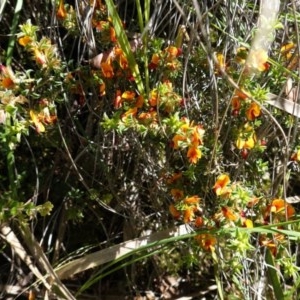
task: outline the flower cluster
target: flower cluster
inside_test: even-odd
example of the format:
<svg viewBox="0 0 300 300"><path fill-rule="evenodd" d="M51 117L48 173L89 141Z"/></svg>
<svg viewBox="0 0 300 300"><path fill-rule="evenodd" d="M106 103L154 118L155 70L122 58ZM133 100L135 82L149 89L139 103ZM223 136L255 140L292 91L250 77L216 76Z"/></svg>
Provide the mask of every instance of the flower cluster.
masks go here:
<svg viewBox="0 0 300 300"><path fill-rule="evenodd" d="M61 63L56 47L51 42L49 38L44 37L40 40L37 39L36 32L38 28L34 26L29 21L21 26L20 24L21 31L20 36L18 40L19 44L24 47L27 52L31 53L33 59L40 68L49 71L53 69L57 69L61 67Z"/></svg>
<svg viewBox="0 0 300 300"><path fill-rule="evenodd" d="M188 161L192 164L196 164L202 156L203 141L203 137L205 132L201 125L194 125L193 122L186 118L182 118L182 124L174 136L172 140L172 146L175 150L180 149L188 149L186 154Z"/></svg>
<svg viewBox="0 0 300 300"><path fill-rule="evenodd" d="M169 46L164 49L165 50L159 51L153 54L151 60L149 64L149 68L150 70L154 70L158 69L159 71L164 73L164 71L171 71L173 72L181 67L181 64L178 58L182 53L182 49L174 46Z"/></svg>

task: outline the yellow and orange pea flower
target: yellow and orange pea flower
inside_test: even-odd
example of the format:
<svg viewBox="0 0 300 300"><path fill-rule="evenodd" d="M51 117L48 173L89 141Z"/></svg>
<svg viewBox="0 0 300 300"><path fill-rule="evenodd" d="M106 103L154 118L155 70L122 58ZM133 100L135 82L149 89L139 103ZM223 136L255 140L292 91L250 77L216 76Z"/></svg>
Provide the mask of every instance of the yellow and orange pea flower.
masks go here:
<svg viewBox="0 0 300 300"><path fill-rule="evenodd" d="M205 131L202 126L198 125L199 126L195 126L193 129L191 140L193 146L195 146L202 145L203 143L202 141Z"/></svg>
<svg viewBox="0 0 300 300"><path fill-rule="evenodd" d="M204 225L204 221L203 217L199 216L198 215L195 219L194 223L195 227L199 228L203 226Z"/></svg>
<svg viewBox="0 0 300 300"><path fill-rule="evenodd" d="M133 100L134 100L136 95L134 91L126 91L122 93L121 98L126 101L130 101L129 102Z"/></svg>
<svg viewBox="0 0 300 300"><path fill-rule="evenodd" d="M14 74L11 68L9 67L3 66L5 65L0 65L0 84L3 88L8 89L9 89L13 88L15 84L13 78L14 78Z"/></svg>
<svg viewBox="0 0 300 300"><path fill-rule="evenodd" d="M193 206L189 206L191 207L188 207L184 210L183 215L183 222L187 224L188 223L192 222L194 220L195 216L195 210L196 210L198 209Z"/></svg>
<svg viewBox="0 0 300 300"><path fill-rule="evenodd" d="M221 174L217 179L217 180L214 186L213 185L213 189L217 196L220 196L228 193L228 191L229 191L227 187L230 182L230 180L229 176L225 174Z"/></svg>
<svg viewBox="0 0 300 300"><path fill-rule="evenodd" d="M250 93L246 91L243 88L239 90L237 89L235 90L234 97L235 99L235 97L241 100L245 100L249 98L251 95Z"/></svg>
<svg viewBox="0 0 300 300"><path fill-rule="evenodd" d="M57 12L56 13L57 18L61 20L63 20L67 17L67 13L64 5L64 0L60 0Z"/></svg>
<svg viewBox="0 0 300 300"><path fill-rule="evenodd" d="M178 48L174 46L167 46L169 47L165 48L164 52L167 53L167 58L169 59L173 59L181 55L182 53L182 49L180 48Z"/></svg>
<svg viewBox="0 0 300 300"><path fill-rule="evenodd" d="M169 211L172 216L176 219L179 219L181 216L181 212L178 210L177 209L174 205L175 204L171 204L169 207Z"/></svg>
<svg viewBox="0 0 300 300"><path fill-rule="evenodd" d="M122 96L121 98L122 93L121 90L117 90L116 93L114 101L114 107L115 109L119 109L122 105Z"/></svg>
<svg viewBox="0 0 300 300"><path fill-rule="evenodd" d="M32 41L31 37L30 37L26 35L22 37L21 36L18 40L18 42L21 46L25 47L32 42Z"/></svg>
<svg viewBox="0 0 300 300"><path fill-rule="evenodd" d="M172 147L176 150L180 148L180 144L184 142L186 142L187 138L185 136L178 134L177 134L173 137L172 142Z"/></svg>
<svg viewBox="0 0 300 300"><path fill-rule="evenodd" d="M290 57L291 59L292 53L290 52L296 48L296 46L293 42L289 42L291 43L288 43L282 46L280 50L280 53L284 55L287 55L285 56L289 59Z"/></svg>
<svg viewBox="0 0 300 300"><path fill-rule="evenodd" d="M173 190L172 188L170 192L171 194L174 199L175 200L179 200L183 198L184 196L184 192L182 190L174 188Z"/></svg>
<svg viewBox="0 0 300 300"><path fill-rule="evenodd" d="M283 56L284 56L286 61L288 61L288 66L286 67L290 70L294 70L298 66L299 58L298 60L298 55L295 55L294 52L296 48L296 45L292 42L291 42L282 46L280 51Z"/></svg>
<svg viewBox="0 0 300 300"><path fill-rule="evenodd" d="M55 115L50 115L49 109L46 106L41 112L37 113L35 111L31 110L30 109L29 115L30 113L31 120L35 126L36 127L36 131L39 133L45 132L45 127L43 123L48 124L52 124L56 122L57 118L57 116Z"/></svg>
<svg viewBox="0 0 300 300"><path fill-rule="evenodd" d="M93 19L92 22L92 27L96 29L96 31L100 32L101 31L105 30L109 28L109 22L107 21L102 21L104 20L98 21Z"/></svg>
<svg viewBox="0 0 300 300"><path fill-rule="evenodd" d="M148 101L150 105L150 106L154 107L158 105L158 92L155 88L155 90L153 90L150 92L150 96Z"/></svg>
<svg viewBox="0 0 300 300"><path fill-rule="evenodd" d="M195 236L195 240L197 241L201 248L202 248L207 251L211 251L211 252L215 251L215 246L217 242L217 240L215 236L211 234L203 233L205 234L202 234Z"/></svg>
<svg viewBox="0 0 300 300"><path fill-rule="evenodd" d="M13 80L9 77L5 77L1 79L0 78L0 83L2 87L6 89L10 89L14 87L14 85L15 85Z"/></svg>
<svg viewBox="0 0 300 300"><path fill-rule="evenodd" d="M278 252L277 246L281 243L285 241L285 236L279 233L275 234L274 234L272 239L265 235L260 235L259 239L259 243L260 245L268 248L274 257L277 255L277 250Z"/></svg>
<svg viewBox="0 0 300 300"><path fill-rule="evenodd" d="M114 43L117 41L115 29L111 26L109 29L110 35L110 41Z"/></svg>
<svg viewBox="0 0 300 300"><path fill-rule="evenodd" d="M155 110L151 110L147 112L141 112L138 117L139 121L145 123L150 124L148 123L152 124L151 123L153 124L157 122L157 112ZM140 108L137 105L135 106L138 108Z"/></svg>
<svg viewBox="0 0 300 300"><path fill-rule="evenodd" d="M138 95L138 96L136 100L135 106L138 108L142 108L144 104L144 99L143 95Z"/></svg>
<svg viewBox="0 0 300 300"><path fill-rule="evenodd" d="M261 113L261 109L259 105L257 103L253 102L249 105L251 106L246 110L246 116L249 121L253 121L254 120L258 117L259 117Z"/></svg>
<svg viewBox="0 0 300 300"><path fill-rule="evenodd" d="M216 66L219 72L221 70L224 71L225 71L226 67L226 64L224 55L220 53L217 53L216 56L217 62L217 66Z"/></svg>
<svg viewBox="0 0 300 300"><path fill-rule="evenodd" d="M193 195L195 196L186 197L183 202L186 204L191 205L195 205L199 204L200 200L200 199L197 195Z"/></svg>
<svg viewBox="0 0 300 300"><path fill-rule="evenodd" d="M198 160L202 157L202 153L201 151L198 147L192 146L190 147L189 148L187 153L187 157L190 163L195 164L197 164Z"/></svg>
<svg viewBox="0 0 300 300"><path fill-rule="evenodd" d="M127 119L125 118L132 117L136 116L137 112L137 107L135 107L128 109L122 116L121 118L123 122L124 121Z"/></svg>
<svg viewBox="0 0 300 300"><path fill-rule="evenodd" d="M300 162L300 149L298 149L298 150L294 152L291 156L291 160L294 161Z"/></svg>
<svg viewBox="0 0 300 300"><path fill-rule="evenodd" d="M102 73L104 77L109 79L113 78L114 74L113 68L110 62L102 62L100 65L102 72Z"/></svg>
<svg viewBox="0 0 300 300"><path fill-rule="evenodd" d="M150 68L148 69L152 69L152 70L157 68L161 59L159 54L155 53L152 56L151 60L148 67Z"/></svg>
<svg viewBox="0 0 300 300"><path fill-rule="evenodd" d="M104 82L103 81L100 85L99 83L99 94L101 97L105 95L106 93L106 86Z"/></svg>
<svg viewBox="0 0 300 300"><path fill-rule="evenodd" d="M246 123L243 128L243 129L240 133L236 141L236 145L237 149L250 149L254 148L256 141L256 136L252 126L249 125L249 123Z"/></svg>
<svg viewBox="0 0 300 300"><path fill-rule="evenodd" d="M120 55L118 58L118 62L120 67L122 67L120 68L124 70L128 69L128 61L124 55Z"/></svg>
<svg viewBox="0 0 300 300"><path fill-rule="evenodd" d="M227 220L232 221L234 222L238 220L238 216L232 211L232 209L226 206L222 206L221 208L223 216L227 219Z"/></svg>
<svg viewBox="0 0 300 300"><path fill-rule="evenodd" d="M240 110L241 106L241 100L237 97L233 97L231 101L232 109L234 110L238 110L236 111Z"/></svg>
<svg viewBox="0 0 300 300"><path fill-rule="evenodd" d="M271 204L268 205L265 212L265 219L266 219L270 216L271 212L273 214L280 219L285 219L287 216L287 219L289 219L295 215L295 210L293 206L287 203L282 199L274 199Z"/></svg>
<svg viewBox="0 0 300 300"><path fill-rule="evenodd" d="M252 220L249 219L244 217L241 217L241 222L242 226L248 228L252 228L254 227L253 224Z"/></svg>
<svg viewBox="0 0 300 300"><path fill-rule="evenodd" d="M182 177L182 173L180 172L176 172L178 173L175 173L170 177L167 179L167 184L171 184L175 183L181 179Z"/></svg>
<svg viewBox="0 0 300 300"><path fill-rule="evenodd" d="M36 63L40 65L45 66L47 62L47 60L46 56L43 52L36 48L34 48L33 51L33 58L35 59Z"/></svg>

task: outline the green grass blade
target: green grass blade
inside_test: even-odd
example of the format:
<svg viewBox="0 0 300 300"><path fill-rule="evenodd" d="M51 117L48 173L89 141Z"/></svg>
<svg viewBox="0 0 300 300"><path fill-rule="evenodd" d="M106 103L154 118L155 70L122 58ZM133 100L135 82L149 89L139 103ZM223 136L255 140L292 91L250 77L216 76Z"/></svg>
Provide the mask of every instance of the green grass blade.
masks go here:
<svg viewBox="0 0 300 300"><path fill-rule="evenodd" d="M115 30L118 41L118 42L126 57L127 58L129 67L135 79L136 85L137 83L137 88L140 94L143 95L145 94L144 85L142 81L141 75L133 53L129 42L118 13L112 0L106 0L106 4L110 15L112 20L113 25Z"/></svg>
<svg viewBox="0 0 300 300"><path fill-rule="evenodd" d="M265 259L268 266L267 271L269 283L273 288L274 293L275 297L277 300L281 300L284 299L284 296L282 288L280 284L280 281L278 276L277 271L275 266L273 257L269 249L266 249L266 254Z"/></svg>
<svg viewBox="0 0 300 300"><path fill-rule="evenodd" d="M11 65L13 53L13 50L15 45L17 25L18 25L20 13L22 9L23 5L23 0L18 0L16 4L15 9L13 20L10 32L10 36L7 50L6 59L6 65Z"/></svg>

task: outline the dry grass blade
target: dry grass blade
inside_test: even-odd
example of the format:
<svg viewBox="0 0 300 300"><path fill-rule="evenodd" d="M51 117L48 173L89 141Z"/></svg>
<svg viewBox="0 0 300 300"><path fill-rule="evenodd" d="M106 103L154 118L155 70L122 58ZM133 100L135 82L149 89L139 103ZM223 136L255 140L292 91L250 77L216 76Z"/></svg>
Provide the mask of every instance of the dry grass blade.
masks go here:
<svg viewBox="0 0 300 300"><path fill-rule="evenodd" d="M34 264L31 258L28 254L15 234L11 228L11 227L4 223L1 227L1 238L10 245L12 249L28 267L36 277L36 278L42 282L47 290L51 290L51 287L44 276L43 276L39 270Z"/></svg>
<svg viewBox="0 0 300 300"><path fill-rule="evenodd" d="M151 235L131 240L125 242L94 253L89 254L81 258L76 259L63 265L56 269L56 273L60 279L65 279L71 276L89 269L94 268L103 264L117 259L124 255L129 253L139 248L148 244L156 242L166 238L175 237L181 236L189 233L185 225L180 225L180 226L155 233Z"/></svg>

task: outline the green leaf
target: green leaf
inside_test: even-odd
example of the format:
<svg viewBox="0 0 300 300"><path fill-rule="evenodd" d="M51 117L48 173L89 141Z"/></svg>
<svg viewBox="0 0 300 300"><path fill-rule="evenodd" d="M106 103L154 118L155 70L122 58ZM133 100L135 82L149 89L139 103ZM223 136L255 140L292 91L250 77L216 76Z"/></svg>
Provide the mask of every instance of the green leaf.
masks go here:
<svg viewBox="0 0 300 300"><path fill-rule="evenodd" d="M268 278L270 284L273 288L274 293L275 297L277 300L281 300L284 299L284 296L282 288L280 284L280 281L278 276L278 272L275 266L274 260L270 250L268 249L266 249L266 254L265 259L268 266L267 270Z"/></svg>

